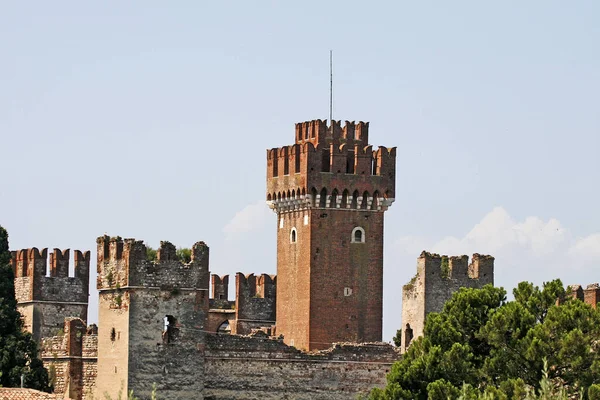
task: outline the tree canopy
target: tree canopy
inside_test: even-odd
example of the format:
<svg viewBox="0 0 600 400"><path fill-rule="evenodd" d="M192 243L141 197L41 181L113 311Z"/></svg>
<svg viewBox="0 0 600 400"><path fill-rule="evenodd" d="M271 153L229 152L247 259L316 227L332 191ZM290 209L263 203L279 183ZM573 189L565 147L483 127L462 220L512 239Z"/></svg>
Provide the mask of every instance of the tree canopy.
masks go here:
<svg viewBox="0 0 600 400"><path fill-rule="evenodd" d="M37 346L30 333L24 331L21 316L16 307L17 305L14 288L14 274L10 262L11 255L9 251L7 230L0 226L0 386L9 387L19 387L21 383L21 375L24 375L24 387L47 391L50 390L47 371L38 357L38 351Z"/></svg>
<svg viewBox="0 0 600 400"><path fill-rule="evenodd" d="M572 395L582 392L586 398L599 388L593 384L600 382L600 358L598 354L600 343L600 312L590 306L568 296L560 280L555 280L544 284L541 289L528 282L522 282L513 291L514 301L506 301L506 290L488 285L481 289L460 289L445 305L442 312L428 314L423 337L414 340L402 359L395 363L388 377L388 384L384 390L375 389L370 395L370 399L426 399L475 398L484 394L491 399L525 398L528 391L541 391L544 380Z"/></svg>

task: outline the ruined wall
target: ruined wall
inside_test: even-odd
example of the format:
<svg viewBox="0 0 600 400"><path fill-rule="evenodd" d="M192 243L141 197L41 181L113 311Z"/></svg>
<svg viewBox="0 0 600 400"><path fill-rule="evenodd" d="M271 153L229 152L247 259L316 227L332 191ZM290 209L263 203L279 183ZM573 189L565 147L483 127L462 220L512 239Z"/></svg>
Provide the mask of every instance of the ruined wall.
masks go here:
<svg viewBox="0 0 600 400"><path fill-rule="evenodd" d="M486 255L474 254L470 264L467 256L442 256L423 251L417 261L417 273L410 282L403 287L402 319L402 342L401 347L404 352L412 339L422 336L427 313L442 311L445 302L451 298L453 293L457 291L462 287L471 288L480 288L487 284L494 284L494 257Z"/></svg>
<svg viewBox="0 0 600 400"><path fill-rule="evenodd" d="M208 291L209 283L208 260L208 248L202 241L193 245L191 262L184 263L177 259L175 246L168 242L161 242L156 261L147 260L144 243L133 239L110 238L105 236L98 238L98 286L99 292L98 374L96 394L100 397L105 393L116 399L120 387L125 392L133 389L137 397L144 399L149 397L154 382L163 399L202 398L204 362L202 355L204 345L203 332L208 311Z"/></svg>
<svg viewBox="0 0 600 400"><path fill-rule="evenodd" d="M88 398L95 385L97 358L97 332L94 325L86 330L85 322L78 318L65 318L63 332L57 336L43 338L40 345L41 356L44 366L48 369L50 381L54 388L54 393L66 397L78 400Z"/></svg>
<svg viewBox="0 0 600 400"><path fill-rule="evenodd" d="M69 277L70 250L54 249L49 256L49 264L47 249L30 248L12 252L11 263L15 276L15 293L18 304L18 309L24 317L25 329L31 332L34 338L39 342L42 337L49 337L54 335L62 329L65 317L76 317L86 321L87 313L89 289L89 274L90 252L82 252L77 249L74 253L74 275Z"/></svg>
<svg viewBox="0 0 600 400"><path fill-rule="evenodd" d="M303 399L353 399L375 387L383 387L386 383L386 375L389 371L393 362L399 358L399 354L393 346L383 343L361 344L339 344L328 350L307 354L273 339L238 336L208 335L206 342L205 360L205 399L280 399L284 398Z"/></svg>

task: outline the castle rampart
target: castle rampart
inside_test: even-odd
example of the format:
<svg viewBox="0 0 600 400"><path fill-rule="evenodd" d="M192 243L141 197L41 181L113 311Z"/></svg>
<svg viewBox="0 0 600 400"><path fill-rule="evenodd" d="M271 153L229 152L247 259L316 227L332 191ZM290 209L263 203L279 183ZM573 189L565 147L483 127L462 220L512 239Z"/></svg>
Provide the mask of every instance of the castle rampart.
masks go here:
<svg viewBox="0 0 600 400"><path fill-rule="evenodd" d="M462 287L473 288L480 288L487 284L494 284L494 257L486 255L474 254L470 264L467 256L443 256L423 251L417 261L417 272L410 282L403 286L402 307L402 351L405 351L412 339L422 336L426 317L431 312L438 312L442 310L445 302L451 298L453 293L457 291Z"/></svg>

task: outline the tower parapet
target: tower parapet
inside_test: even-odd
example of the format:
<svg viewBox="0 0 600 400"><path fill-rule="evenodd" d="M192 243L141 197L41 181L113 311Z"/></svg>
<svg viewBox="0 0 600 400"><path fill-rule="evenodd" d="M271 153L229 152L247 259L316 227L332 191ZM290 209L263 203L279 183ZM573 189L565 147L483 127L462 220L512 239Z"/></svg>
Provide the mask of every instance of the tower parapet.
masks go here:
<svg viewBox="0 0 600 400"><path fill-rule="evenodd" d="M331 126L327 126L327 121L316 120L296 124L296 141L294 145L267 150L267 204L277 212L314 208L361 209L375 211L386 210L395 200L395 174L396 148L387 148L381 145L376 151L368 142L369 122L347 122L342 129L340 121L333 121Z"/></svg>
<svg viewBox="0 0 600 400"><path fill-rule="evenodd" d="M98 272L97 287L100 291L130 287L167 288L185 288L207 290L209 275L208 271L209 247L203 242L198 242L193 245L191 250L191 261L187 263L177 258L175 245L163 240L157 252L157 260L148 260L144 243L133 239L123 239L116 237L101 236L97 239L98 249Z"/></svg>
<svg viewBox="0 0 600 400"><path fill-rule="evenodd" d="M11 263L15 277L15 293L18 304L18 308L24 318L24 326L39 341L43 337L52 336L63 327L65 317L75 317L87 321L87 311L89 292L89 282L90 252L74 251L74 275L69 277L70 249L62 250L55 248L49 256L50 266L48 271L48 248L40 250L36 247L12 252Z"/></svg>

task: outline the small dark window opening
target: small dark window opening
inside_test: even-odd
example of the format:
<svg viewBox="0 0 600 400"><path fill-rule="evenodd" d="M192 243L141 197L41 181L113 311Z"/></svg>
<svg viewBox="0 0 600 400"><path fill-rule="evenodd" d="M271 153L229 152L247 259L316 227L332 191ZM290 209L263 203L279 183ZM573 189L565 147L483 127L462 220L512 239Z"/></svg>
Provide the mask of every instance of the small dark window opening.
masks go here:
<svg viewBox="0 0 600 400"><path fill-rule="evenodd" d="M300 147L299 146L295 146L295 151L294 155L295 163L295 173L300 173L301 165Z"/></svg>
<svg viewBox="0 0 600 400"><path fill-rule="evenodd" d="M286 152L284 160L284 175L289 175L289 157Z"/></svg>
<svg viewBox="0 0 600 400"><path fill-rule="evenodd" d="M322 172L330 172L330 167L331 163L330 156L330 150L328 149L323 149L322 154Z"/></svg>
<svg viewBox="0 0 600 400"><path fill-rule="evenodd" d="M295 229L292 229L291 234L291 242L294 243L296 242L297 236L296 238L297 234L297 233Z"/></svg>
<svg viewBox="0 0 600 400"><path fill-rule="evenodd" d="M405 349L408 348L409 345L413 338L413 331L409 324L406 324L405 333Z"/></svg>
<svg viewBox="0 0 600 400"><path fill-rule="evenodd" d="M362 236L363 234L361 230L359 229L357 229L354 234L355 235L354 240L354 241L359 243L362 242Z"/></svg>
<svg viewBox="0 0 600 400"><path fill-rule="evenodd" d="M355 171L355 166L354 151L350 151L347 153L346 168L346 173L353 174Z"/></svg>
<svg viewBox="0 0 600 400"><path fill-rule="evenodd" d="M114 327L111 329L110 336L110 340L114 342L116 339L116 331Z"/></svg>
<svg viewBox="0 0 600 400"><path fill-rule="evenodd" d="M174 341L178 338L179 334L179 330L177 327L177 321L174 317L170 315L166 315L164 318L164 328L162 336L164 344L170 343Z"/></svg>

